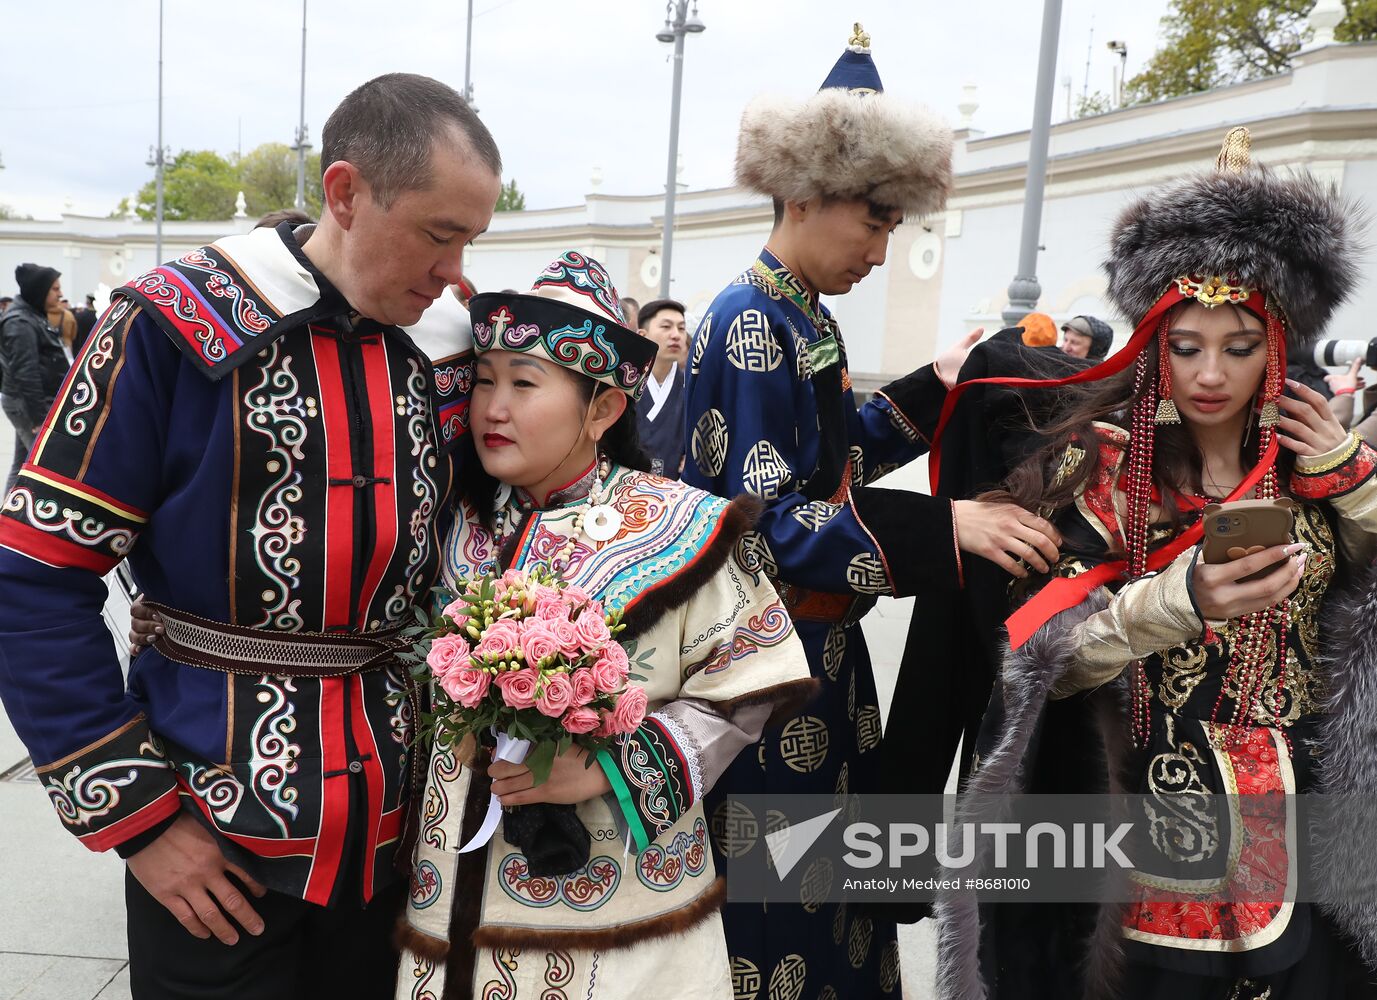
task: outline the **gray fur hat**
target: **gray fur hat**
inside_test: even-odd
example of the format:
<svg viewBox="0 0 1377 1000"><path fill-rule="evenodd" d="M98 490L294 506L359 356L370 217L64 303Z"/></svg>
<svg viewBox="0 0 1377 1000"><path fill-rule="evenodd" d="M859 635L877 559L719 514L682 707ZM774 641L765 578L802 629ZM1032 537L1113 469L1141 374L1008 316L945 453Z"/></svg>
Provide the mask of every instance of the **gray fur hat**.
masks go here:
<svg viewBox="0 0 1377 1000"><path fill-rule="evenodd" d="M1137 199L1119 217L1112 233L1110 255L1104 265L1109 275L1108 292L1127 318L1137 323L1178 279L1190 276L1208 281L1218 275L1229 285L1263 292L1267 308L1286 323L1289 344L1294 350L1318 340L1335 308L1346 298L1357 278L1362 247L1356 235L1365 217L1359 206L1342 198L1335 188L1306 173L1286 177L1250 162L1248 130L1238 127L1229 133L1215 170L1185 178Z"/></svg>
<svg viewBox="0 0 1377 1000"><path fill-rule="evenodd" d="M857 26L852 42L821 90L805 101L759 96L746 107L741 120L736 159L737 182L753 191L786 201L800 201L819 196L843 199L867 199L877 204L902 210L906 217L922 217L943 208L952 185L952 132L946 121L921 106L908 105L883 92L869 56L869 37Z"/></svg>

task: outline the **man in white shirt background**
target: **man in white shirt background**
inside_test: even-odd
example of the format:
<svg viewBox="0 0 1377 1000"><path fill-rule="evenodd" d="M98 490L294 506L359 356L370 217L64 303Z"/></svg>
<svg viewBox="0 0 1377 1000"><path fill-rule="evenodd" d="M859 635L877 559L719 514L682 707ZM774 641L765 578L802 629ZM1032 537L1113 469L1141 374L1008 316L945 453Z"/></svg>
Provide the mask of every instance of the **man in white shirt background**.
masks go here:
<svg viewBox="0 0 1377 1000"><path fill-rule="evenodd" d="M653 472L677 480L682 469L684 454L684 384L688 339L684 306L675 300L657 299L646 303L639 309L638 326L640 334L654 341L660 348L644 392L637 404L638 430L641 442L653 461Z"/></svg>

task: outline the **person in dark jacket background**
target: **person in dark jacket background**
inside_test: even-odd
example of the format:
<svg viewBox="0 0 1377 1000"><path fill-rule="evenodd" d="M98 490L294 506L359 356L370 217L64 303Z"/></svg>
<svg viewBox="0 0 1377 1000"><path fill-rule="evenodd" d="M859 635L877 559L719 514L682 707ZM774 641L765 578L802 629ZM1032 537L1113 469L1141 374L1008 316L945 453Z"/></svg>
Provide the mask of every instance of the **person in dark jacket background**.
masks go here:
<svg viewBox="0 0 1377 1000"><path fill-rule="evenodd" d="M1112 346L1113 330L1107 323L1095 317L1086 315L1077 315L1061 326L1063 337L1061 350L1070 356L1097 361L1104 359Z"/></svg>
<svg viewBox="0 0 1377 1000"><path fill-rule="evenodd" d="M674 300L657 298L638 309L639 333L656 343L659 349L654 367L647 381L646 390L637 404L637 425L641 443L652 458L652 471L669 479L679 479L683 467L685 434L684 421L685 374L684 366L688 347L684 305Z"/></svg>
<svg viewBox="0 0 1377 1000"><path fill-rule="evenodd" d="M61 385L69 366L60 335L47 321L47 312L58 309L62 294L59 271L29 262L17 266L15 273L20 293L0 319L0 406L15 428L16 438L13 463L6 482L6 492L13 486L41 425Z"/></svg>

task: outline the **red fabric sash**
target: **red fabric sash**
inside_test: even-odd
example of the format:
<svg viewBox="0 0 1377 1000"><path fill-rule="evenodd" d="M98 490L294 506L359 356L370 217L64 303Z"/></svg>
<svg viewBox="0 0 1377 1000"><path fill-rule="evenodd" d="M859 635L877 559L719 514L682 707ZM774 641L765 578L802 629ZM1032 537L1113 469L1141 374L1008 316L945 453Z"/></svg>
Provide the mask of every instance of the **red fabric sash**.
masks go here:
<svg viewBox="0 0 1377 1000"><path fill-rule="evenodd" d="M1128 568L1127 559L1102 564L1076 577L1056 577L1005 621L1011 649L1017 649L1053 616L1078 604L1093 590L1122 576ZM1203 534L1203 518L1170 542L1150 554L1147 563L1149 571L1158 570L1169 563L1189 547L1197 543ZM1248 475L1222 502L1228 502L1245 497L1261 480L1274 463L1279 451L1278 441L1273 437L1269 447Z"/></svg>
<svg viewBox="0 0 1377 1000"><path fill-rule="evenodd" d="M1185 298L1174 284L1143 318L1124 347L1100 363L1060 379L1044 379L1020 377L992 377L960 382L947 392L932 441L929 457L930 492L935 496L938 492L940 473L942 436L961 396L970 386L985 385L1038 388L1051 388L1096 381L1117 374L1134 362L1153 335L1162 314Z"/></svg>
<svg viewBox="0 0 1377 1000"><path fill-rule="evenodd" d="M992 377L962 382L948 390L933 437L929 456L931 493L937 496L940 478L942 436L960 398L968 387L980 385L1038 388L1053 388L1096 381L1120 373L1136 360L1152 338L1164 312L1188 298L1174 282L1140 321L1124 347L1099 364L1059 379L1044 379L1020 377ZM1078 604L1094 589L1120 577L1127 568L1127 560L1103 564L1074 578L1056 578L1006 620L1011 648L1017 649L1053 616ZM1151 555L1148 560L1148 570L1158 570L1200 539L1204 525L1198 523ZM1235 500L1252 490L1274 463L1278 452L1277 440L1273 438L1270 447L1250 473L1225 500ZM1236 303L1267 320L1268 313L1261 295Z"/></svg>

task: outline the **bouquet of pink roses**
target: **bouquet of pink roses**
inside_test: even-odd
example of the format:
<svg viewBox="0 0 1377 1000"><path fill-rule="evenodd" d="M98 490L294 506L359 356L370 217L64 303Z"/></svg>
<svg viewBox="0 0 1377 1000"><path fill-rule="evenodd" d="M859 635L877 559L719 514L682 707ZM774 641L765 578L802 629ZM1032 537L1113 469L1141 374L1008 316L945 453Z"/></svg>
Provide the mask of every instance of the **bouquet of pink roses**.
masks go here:
<svg viewBox="0 0 1377 1000"><path fill-rule="evenodd" d="M644 719L648 700L643 688L628 682L628 654L614 636L622 629L619 612L609 613L581 587L565 584L543 566L524 571L511 570L470 580L459 595L440 590L441 611L430 617L417 608L418 626L407 630L415 643L408 659L418 680L435 680L435 710L423 716L422 727L444 748L468 734L498 733L515 742L525 741L525 761L537 785L547 780L555 756L578 744L589 751L589 761L619 735L634 732Z"/></svg>

